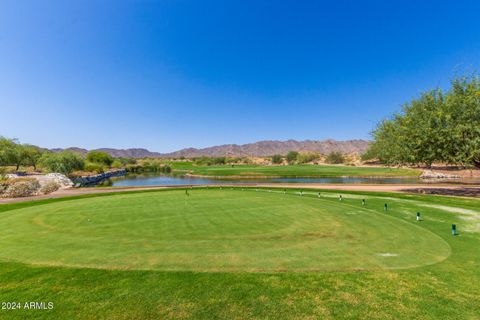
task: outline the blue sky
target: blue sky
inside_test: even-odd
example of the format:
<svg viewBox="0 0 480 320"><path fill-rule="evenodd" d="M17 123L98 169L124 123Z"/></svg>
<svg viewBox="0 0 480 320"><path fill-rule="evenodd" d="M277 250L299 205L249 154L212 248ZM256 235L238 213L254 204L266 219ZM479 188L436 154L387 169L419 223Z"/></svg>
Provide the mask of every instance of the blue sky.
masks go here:
<svg viewBox="0 0 480 320"><path fill-rule="evenodd" d="M143 147L164 153L186 147L201 147L229 143L245 143L268 139L342 139L367 138L377 122L399 109L400 105L423 91L439 86L444 88L455 74L478 70L480 63L480 44L479 1L201 1L41 1L2 0L0 6L0 135L47 147Z"/></svg>

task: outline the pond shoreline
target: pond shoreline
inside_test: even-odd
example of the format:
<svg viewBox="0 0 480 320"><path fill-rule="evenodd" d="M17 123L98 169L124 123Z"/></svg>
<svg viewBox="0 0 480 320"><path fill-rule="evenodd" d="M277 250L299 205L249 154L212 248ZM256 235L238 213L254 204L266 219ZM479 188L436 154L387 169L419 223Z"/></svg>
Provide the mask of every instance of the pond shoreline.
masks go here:
<svg viewBox="0 0 480 320"><path fill-rule="evenodd" d="M326 175L308 175L304 176L296 175L225 175L223 176L211 175L187 174L189 173L181 175L182 176L197 178L207 178L223 180L238 179L286 179L291 178L310 179L308 178L317 179L341 178L354 179L392 179L410 179L419 178L419 175L403 176L397 176L393 175L389 176L381 175L375 175L371 176L363 175L334 175L330 176Z"/></svg>

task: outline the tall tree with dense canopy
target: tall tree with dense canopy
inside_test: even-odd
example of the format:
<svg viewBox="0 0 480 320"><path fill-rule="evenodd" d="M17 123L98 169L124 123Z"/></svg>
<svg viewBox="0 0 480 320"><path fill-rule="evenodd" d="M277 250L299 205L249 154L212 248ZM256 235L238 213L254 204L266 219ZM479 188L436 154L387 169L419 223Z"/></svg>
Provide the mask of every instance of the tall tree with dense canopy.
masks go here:
<svg viewBox="0 0 480 320"><path fill-rule="evenodd" d="M374 140L368 151L369 156L374 156L387 165L425 165L430 166L435 162L439 162L451 164L472 165L480 168L480 79L476 76L458 78L452 81L450 90L445 93L438 89L425 93L403 106L401 113L395 115L390 119L382 121L372 133Z"/></svg>

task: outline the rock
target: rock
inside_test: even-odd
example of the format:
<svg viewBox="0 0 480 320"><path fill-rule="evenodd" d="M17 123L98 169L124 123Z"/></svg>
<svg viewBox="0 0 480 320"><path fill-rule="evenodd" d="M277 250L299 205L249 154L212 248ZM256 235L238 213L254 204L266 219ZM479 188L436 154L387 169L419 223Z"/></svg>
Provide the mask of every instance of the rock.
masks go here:
<svg viewBox="0 0 480 320"><path fill-rule="evenodd" d="M461 177L457 175L448 174L439 172L437 172L430 170L424 170L422 174L420 176L421 179L457 179Z"/></svg>
<svg viewBox="0 0 480 320"><path fill-rule="evenodd" d="M100 174L88 176L83 176L75 178L74 179L75 186L79 186L90 185L95 184L112 177L121 176L125 175L127 173L125 169L120 169L118 170L108 171Z"/></svg>
<svg viewBox="0 0 480 320"><path fill-rule="evenodd" d="M57 183L62 187L60 188L68 188L73 186L74 185L72 181L69 178L63 174L59 173L50 173L45 175L42 179L39 179L41 184L45 184L48 182L53 181Z"/></svg>

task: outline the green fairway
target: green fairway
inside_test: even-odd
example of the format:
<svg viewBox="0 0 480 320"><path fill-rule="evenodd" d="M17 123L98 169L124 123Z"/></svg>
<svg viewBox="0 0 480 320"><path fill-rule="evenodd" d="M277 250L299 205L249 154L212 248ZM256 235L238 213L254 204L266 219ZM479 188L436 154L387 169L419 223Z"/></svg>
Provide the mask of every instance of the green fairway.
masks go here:
<svg viewBox="0 0 480 320"><path fill-rule="evenodd" d="M478 319L480 247L480 201L473 199L374 193L342 192L342 202L337 191L322 191L320 199L313 190L292 190L240 188L200 188L191 190L174 190L120 193L4 205L0 205L0 302L53 301L53 310L0 310L0 319L51 318L85 319L151 319L292 318L439 319ZM457 223L459 235L453 237L450 231L451 223ZM422 213L422 221L415 222L416 211Z"/></svg>
<svg viewBox="0 0 480 320"><path fill-rule="evenodd" d="M171 162L170 164L175 172L180 173L188 173L196 175L223 177L233 176L244 177L416 177L422 173L418 170L397 168L379 167L360 167L340 165L273 165L269 166L255 165L242 165L198 166L194 165L190 162Z"/></svg>
<svg viewBox="0 0 480 320"><path fill-rule="evenodd" d="M435 263L446 258L450 252L448 244L432 232L399 220L374 208L381 206L374 202L367 207L344 203L328 198L301 197L293 194L232 190L193 190L188 197L183 190L165 192L130 194L62 202L11 211L0 217L0 258L34 264L102 268L214 271L294 271L371 270L389 268L406 268Z"/></svg>

